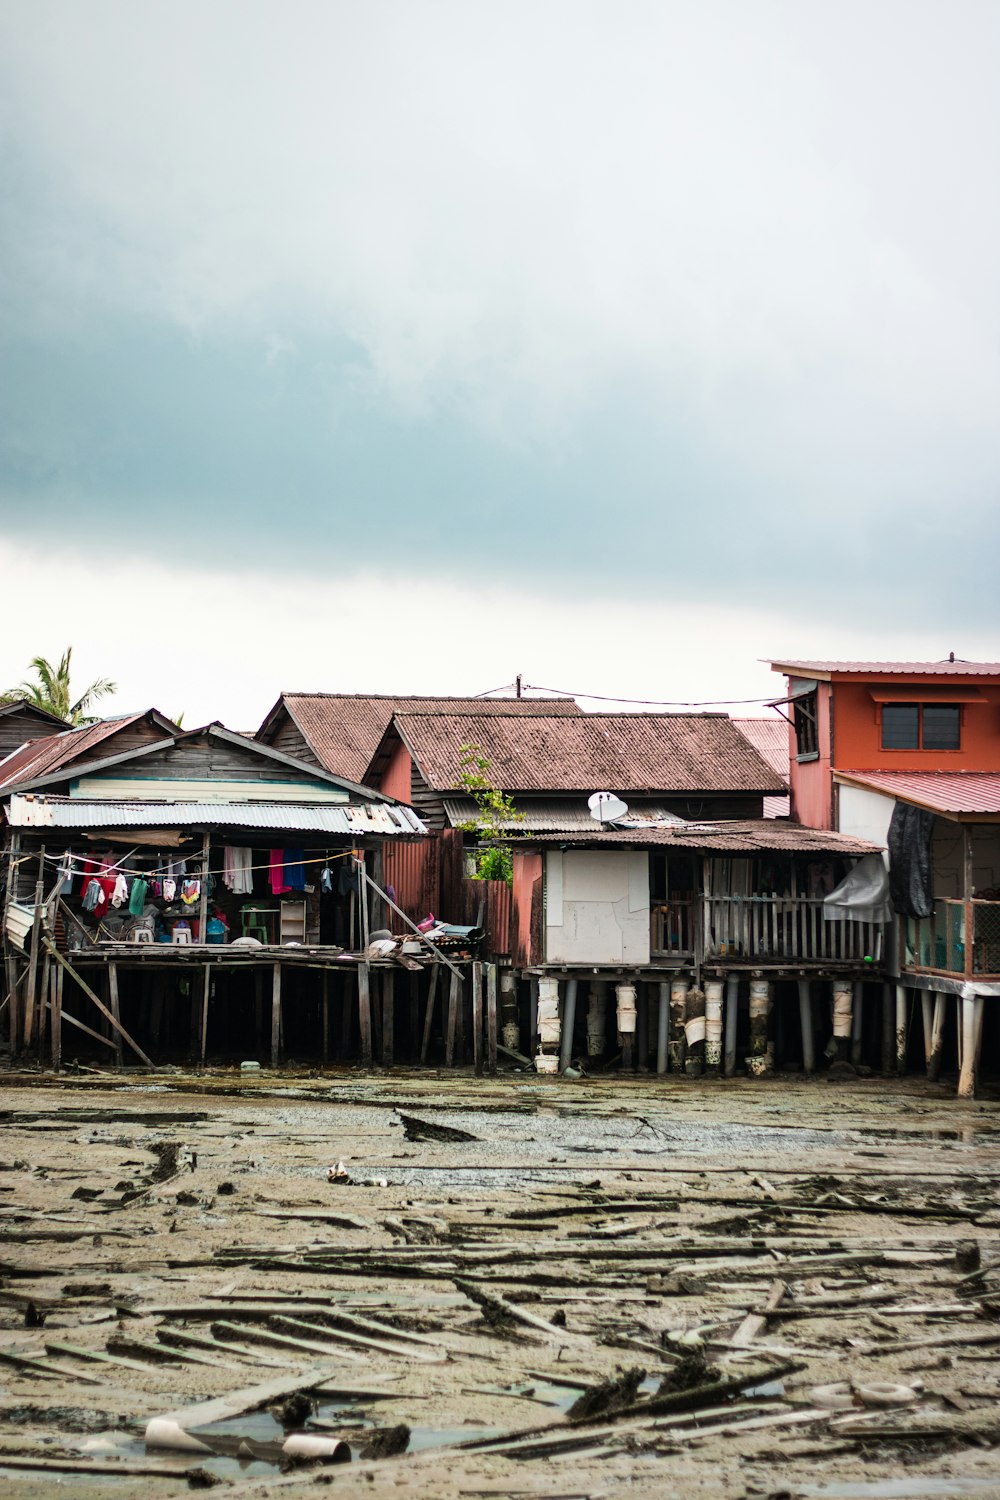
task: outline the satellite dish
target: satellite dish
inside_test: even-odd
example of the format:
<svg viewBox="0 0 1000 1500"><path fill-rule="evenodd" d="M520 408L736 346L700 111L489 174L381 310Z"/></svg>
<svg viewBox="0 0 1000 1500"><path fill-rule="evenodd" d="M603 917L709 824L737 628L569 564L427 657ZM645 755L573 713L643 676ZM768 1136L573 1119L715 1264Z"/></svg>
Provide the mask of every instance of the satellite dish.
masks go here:
<svg viewBox="0 0 1000 1500"><path fill-rule="evenodd" d="M588 806L592 817L602 823L614 821L621 818L627 814L628 810L627 804L617 796L609 792L596 792L589 797Z"/></svg>

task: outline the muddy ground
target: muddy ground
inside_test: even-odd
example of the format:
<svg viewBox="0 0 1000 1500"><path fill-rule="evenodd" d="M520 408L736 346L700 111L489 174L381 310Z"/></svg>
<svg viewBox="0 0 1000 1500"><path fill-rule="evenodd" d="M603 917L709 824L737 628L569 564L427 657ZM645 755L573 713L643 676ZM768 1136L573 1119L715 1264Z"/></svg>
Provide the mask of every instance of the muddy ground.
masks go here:
<svg viewBox="0 0 1000 1500"><path fill-rule="evenodd" d="M957 1101L949 1088L919 1081L544 1079L521 1073L483 1081L461 1074L251 1074L223 1071L200 1075L6 1076L0 1101L0 1496L166 1497L213 1485L218 1495L609 1496L1000 1496L1000 1229L997 1100ZM312 1404L278 1412L278 1396L200 1430L209 1449L190 1455L146 1448L147 1420L265 1383L288 1394L307 1386ZM280 1446L291 1429L339 1435L351 1445L351 1463L284 1471ZM366 1458L375 1428L409 1427L403 1455ZM594 1387L634 1371L615 1412ZM428 1140L404 1115L461 1134ZM352 1181L327 1181L340 1162Z"/></svg>

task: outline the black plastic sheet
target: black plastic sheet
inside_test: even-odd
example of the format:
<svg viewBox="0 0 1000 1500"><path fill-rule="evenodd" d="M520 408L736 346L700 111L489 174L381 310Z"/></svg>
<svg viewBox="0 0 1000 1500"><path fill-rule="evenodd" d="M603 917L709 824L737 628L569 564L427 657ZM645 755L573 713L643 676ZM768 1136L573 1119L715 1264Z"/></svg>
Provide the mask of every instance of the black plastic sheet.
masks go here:
<svg viewBox="0 0 1000 1500"><path fill-rule="evenodd" d="M933 915L933 878L931 843L935 815L930 811L897 801L889 826L887 841L890 861L889 868L890 895L894 909L899 915L923 918Z"/></svg>

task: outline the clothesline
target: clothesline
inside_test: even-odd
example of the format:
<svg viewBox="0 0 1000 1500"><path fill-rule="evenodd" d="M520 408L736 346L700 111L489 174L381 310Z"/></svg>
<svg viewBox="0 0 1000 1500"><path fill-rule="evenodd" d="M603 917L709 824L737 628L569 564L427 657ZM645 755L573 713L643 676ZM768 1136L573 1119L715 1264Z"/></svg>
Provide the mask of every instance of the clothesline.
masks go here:
<svg viewBox="0 0 1000 1500"><path fill-rule="evenodd" d="M163 869L144 869L140 871L126 868L122 862L112 864L102 861L102 867L107 875L122 874L141 874L143 878L175 878L171 868L183 861L179 858ZM308 859L297 859L288 863L299 865L329 864L337 860L354 856L356 851L352 849ZM83 876L85 864L94 862L96 850L78 855L68 850L72 868L66 872L73 877ZM43 857L46 862L62 867L67 855L52 855L45 853ZM268 870L272 868L270 860L264 864L243 866L245 872ZM198 856L183 856L184 864L189 857L194 864L201 864ZM34 859L35 855L22 855L19 860ZM134 857L130 855L122 858L127 859Z"/></svg>

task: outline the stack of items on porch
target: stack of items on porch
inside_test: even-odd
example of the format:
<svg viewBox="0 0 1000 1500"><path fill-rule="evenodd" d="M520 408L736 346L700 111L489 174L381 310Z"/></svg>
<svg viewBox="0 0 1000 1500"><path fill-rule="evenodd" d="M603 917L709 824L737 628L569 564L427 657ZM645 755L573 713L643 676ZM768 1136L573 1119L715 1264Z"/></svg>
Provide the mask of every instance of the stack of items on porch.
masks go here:
<svg viewBox="0 0 1000 1500"><path fill-rule="evenodd" d="M235 940L246 943L303 941L306 927L305 901L293 899L313 889L305 883L305 855L302 849L258 851L238 846L223 846L221 875L201 875L201 860L182 857L175 852L131 853L121 858L109 850L102 855L66 851L59 864L59 896L72 899L81 922L96 926L95 939L108 941L223 944L230 941L231 928L240 927ZM274 905L235 904L225 896L253 896L255 871L264 874ZM204 939L200 933L203 895L207 914ZM329 867L322 872L332 883ZM230 907L228 916L221 901Z"/></svg>

